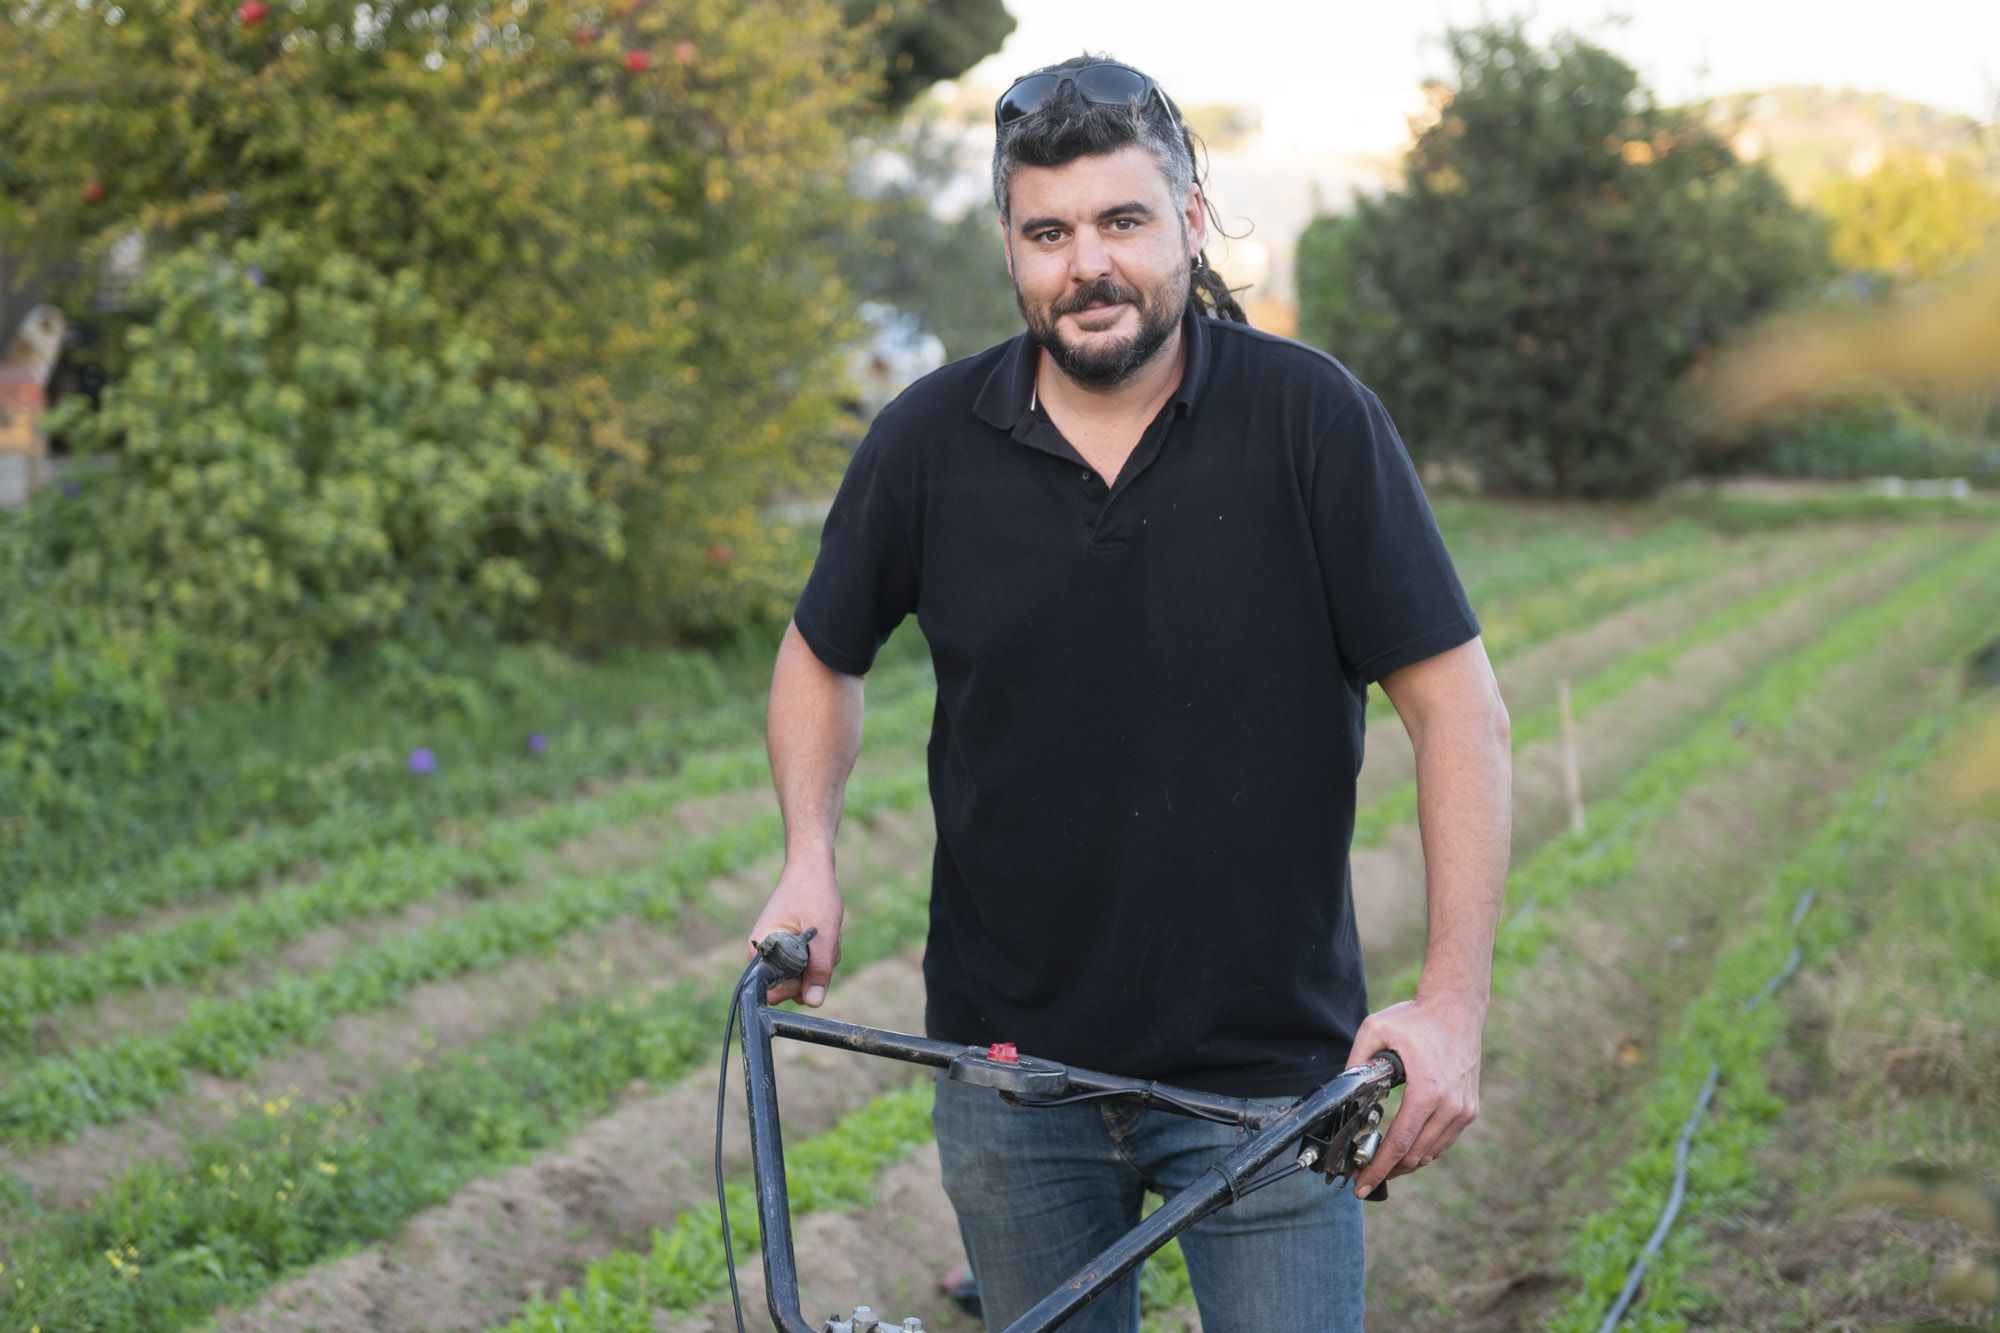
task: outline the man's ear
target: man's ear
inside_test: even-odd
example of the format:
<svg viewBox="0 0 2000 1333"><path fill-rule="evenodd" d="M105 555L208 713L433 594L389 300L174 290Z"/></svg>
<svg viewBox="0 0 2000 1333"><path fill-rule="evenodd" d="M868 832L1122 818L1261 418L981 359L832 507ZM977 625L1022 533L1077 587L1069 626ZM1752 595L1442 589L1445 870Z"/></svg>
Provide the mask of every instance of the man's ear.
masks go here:
<svg viewBox="0 0 2000 1333"><path fill-rule="evenodd" d="M1206 210L1199 186L1190 186L1184 205L1184 219L1190 251L1190 260L1201 253L1206 243Z"/></svg>
<svg viewBox="0 0 2000 1333"><path fill-rule="evenodd" d="M1014 269L1011 244L1011 234L1007 219L1003 217L999 222L999 227L1002 240L1003 256L1011 279L1014 275Z"/></svg>

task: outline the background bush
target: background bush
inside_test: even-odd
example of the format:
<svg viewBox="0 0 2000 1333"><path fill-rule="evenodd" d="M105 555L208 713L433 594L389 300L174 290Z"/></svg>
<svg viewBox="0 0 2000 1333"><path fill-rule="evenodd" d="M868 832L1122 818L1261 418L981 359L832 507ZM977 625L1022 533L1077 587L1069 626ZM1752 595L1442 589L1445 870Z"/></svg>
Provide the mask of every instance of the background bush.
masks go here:
<svg viewBox="0 0 2000 1333"><path fill-rule="evenodd" d="M1951 433L1894 389L1858 389L1775 426L1763 460L1763 469L1779 475L1840 480L1888 476L1919 478L1971 475L1985 470L1979 447Z"/></svg>
<svg viewBox="0 0 2000 1333"><path fill-rule="evenodd" d="M415 270L451 325L491 349L490 371L535 393L534 445L581 468L594 494L622 510L631 561L611 562L602 549L570 546L533 554L531 563L564 589L550 627L573 639L716 632L718 620L756 613L780 546L758 533L758 510L788 486L817 485L837 467L834 357L850 326L850 304L826 247L802 243L844 218L848 125L881 95L875 29L849 29L838 0L782 0L722 5L690 0L530 3L291 0L266 6L89 5L31 0L0 12L0 182L10 246L29 260L94 259L134 231L145 237L151 264L207 235L231 241L283 226L317 255L346 255L382 273ZM57 294L66 309L85 309L88 291Z"/></svg>
<svg viewBox="0 0 2000 1333"><path fill-rule="evenodd" d="M130 331L131 363L94 413L76 398L57 410L53 426L112 465L89 476L74 502L89 530L64 556L72 590L122 623L175 644L184 671L227 679L394 647L414 657L456 641L491 639L522 622L542 590L522 556L562 536L591 553L614 554L619 543L611 509L590 495L579 468L528 442L537 407L525 385L485 374L488 349L446 317L413 270L388 279L350 256L322 253L297 234L273 229L228 250L209 240L155 263L137 289L148 320Z"/></svg>
<svg viewBox="0 0 2000 1333"><path fill-rule="evenodd" d="M1619 58L1571 35L1539 49L1510 23L1452 32L1449 42L1457 73L1450 85L1434 89L1435 117L1407 155L1402 188L1358 203L1350 219L1317 222L1301 249L1301 328L1349 364L1393 405L1414 452L1464 461L1490 490L1541 495L1604 497L1647 493L1687 471L1694 459L1692 416L1677 402L1678 384L1727 333L1819 283L1832 269L1822 224L1791 203L1767 169L1740 161L1695 112L1658 107Z"/></svg>

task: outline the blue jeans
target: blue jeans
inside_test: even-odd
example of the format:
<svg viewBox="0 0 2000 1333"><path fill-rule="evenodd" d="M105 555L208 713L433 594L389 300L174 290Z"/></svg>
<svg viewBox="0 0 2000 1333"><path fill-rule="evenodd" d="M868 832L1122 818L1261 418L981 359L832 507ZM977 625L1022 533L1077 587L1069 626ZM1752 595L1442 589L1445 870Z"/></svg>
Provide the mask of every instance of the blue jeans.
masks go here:
<svg viewBox="0 0 2000 1333"><path fill-rule="evenodd" d="M994 1091L939 1077L933 1115L945 1189L954 1206L991 1330L1003 1330L1139 1221L1146 1191L1172 1196L1249 1137L1246 1130L1165 1112L1096 1102L1042 1109L1009 1107ZM1301 1172L1246 1196L1195 1224L1179 1236L1205 1333L1359 1333L1363 1310L1363 1207L1345 1186L1331 1187L1317 1174ZM1136 1333L1141 1315L1137 1273L1129 1275L1063 1325L1063 1333Z"/></svg>

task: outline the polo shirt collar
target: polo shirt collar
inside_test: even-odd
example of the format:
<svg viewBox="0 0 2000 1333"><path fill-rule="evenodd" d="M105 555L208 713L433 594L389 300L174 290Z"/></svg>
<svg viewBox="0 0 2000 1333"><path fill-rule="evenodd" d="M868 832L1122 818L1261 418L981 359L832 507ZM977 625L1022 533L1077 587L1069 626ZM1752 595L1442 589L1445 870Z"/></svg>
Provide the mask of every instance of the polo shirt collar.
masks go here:
<svg viewBox="0 0 2000 1333"><path fill-rule="evenodd" d="M988 377L974 404L975 415L999 429L1013 432L1029 415L1040 348L1040 343L1026 330L1012 340ZM1206 379L1211 357L1208 317L1201 315L1195 301L1188 301L1181 327L1185 356L1183 375L1171 401L1185 413L1193 412Z"/></svg>

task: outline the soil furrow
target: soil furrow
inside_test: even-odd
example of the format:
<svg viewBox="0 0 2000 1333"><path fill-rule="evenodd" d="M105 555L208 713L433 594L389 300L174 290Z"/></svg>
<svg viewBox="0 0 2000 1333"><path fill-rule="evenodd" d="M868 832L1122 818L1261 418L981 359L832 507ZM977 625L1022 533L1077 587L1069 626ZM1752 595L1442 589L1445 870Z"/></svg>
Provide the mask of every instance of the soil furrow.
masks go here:
<svg viewBox="0 0 2000 1333"><path fill-rule="evenodd" d="M572 1281L590 1260L609 1250L645 1244L649 1229L713 1195L709 1156L715 1117L715 1074L708 1070L658 1094L638 1089L625 1107L583 1129L566 1149L465 1188L447 1204L419 1216L394 1240L307 1271L279 1285L252 1309L222 1314L218 1326L227 1332L374 1333L384 1329L477 1330L510 1317L522 1300ZM910 1076L910 1067L792 1043L778 1044L782 1113L787 1135L797 1140L828 1128L842 1115ZM922 1027L921 971L906 958L887 960L842 980L840 1017L908 1031ZM747 1137L737 1132L725 1140L725 1170L747 1170Z"/></svg>

